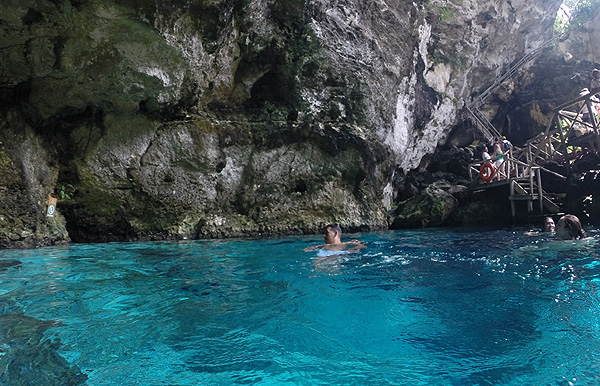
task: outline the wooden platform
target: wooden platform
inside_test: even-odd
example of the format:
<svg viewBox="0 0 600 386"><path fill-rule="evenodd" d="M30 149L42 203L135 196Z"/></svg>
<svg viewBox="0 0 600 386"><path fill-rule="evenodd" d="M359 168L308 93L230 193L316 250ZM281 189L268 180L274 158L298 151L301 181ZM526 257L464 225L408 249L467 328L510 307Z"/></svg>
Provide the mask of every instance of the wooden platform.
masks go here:
<svg viewBox="0 0 600 386"><path fill-rule="evenodd" d="M485 161L476 162L469 165L472 192L482 192L508 185L509 189L508 193L513 219L516 215L516 203L523 202L527 203L527 212L529 216L541 216L561 213L560 198L553 194L546 193L542 187L541 172L549 173L555 177L566 179L566 177L554 171L544 168L548 161L565 163L567 175L571 172L571 162L580 151L600 152L600 115L591 114L584 119L584 111L596 112L596 105L600 104L594 95L600 94L600 87L555 108L545 131L527 141L522 148L512 148L486 162L497 162L501 157L504 161L502 166L505 179L482 183L480 176L480 169ZM492 125L476 109L471 112L482 133L488 141L500 137ZM484 123L491 127L485 128Z"/></svg>
<svg viewBox="0 0 600 386"><path fill-rule="evenodd" d="M508 185L510 181L508 179L504 179L502 180L489 182L475 185L473 188L474 192L487 190L492 188L496 188L496 187Z"/></svg>

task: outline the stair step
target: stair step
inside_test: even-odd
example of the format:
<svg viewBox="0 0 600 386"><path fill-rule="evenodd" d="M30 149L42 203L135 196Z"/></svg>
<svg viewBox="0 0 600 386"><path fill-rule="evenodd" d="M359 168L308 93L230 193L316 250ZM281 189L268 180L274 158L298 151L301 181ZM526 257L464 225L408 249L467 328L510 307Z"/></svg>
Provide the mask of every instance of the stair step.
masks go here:
<svg viewBox="0 0 600 386"><path fill-rule="evenodd" d="M526 194L522 194L524 195L517 195L509 196L509 200L514 201L525 201L530 200L535 201L539 200L539 195L536 194L532 195Z"/></svg>
<svg viewBox="0 0 600 386"><path fill-rule="evenodd" d="M515 191L517 194L521 194L523 195L528 194L527 190L520 184L519 183L515 183L514 186Z"/></svg>
<svg viewBox="0 0 600 386"><path fill-rule="evenodd" d="M552 213L556 213L555 214L560 212L560 207L546 197L543 197L542 203L545 208Z"/></svg>
<svg viewBox="0 0 600 386"><path fill-rule="evenodd" d="M551 198L563 199L566 198L566 193L548 193L544 192L544 195Z"/></svg>

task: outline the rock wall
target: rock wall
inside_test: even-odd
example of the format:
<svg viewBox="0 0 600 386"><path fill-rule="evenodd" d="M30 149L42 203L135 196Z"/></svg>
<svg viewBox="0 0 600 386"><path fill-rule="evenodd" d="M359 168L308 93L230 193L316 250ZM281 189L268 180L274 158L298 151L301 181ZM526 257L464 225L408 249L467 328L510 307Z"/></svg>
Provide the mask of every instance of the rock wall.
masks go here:
<svg viewBox="0 0 600 386"><path fill-rule="evenodd" d="M13 246L17 234L21 245L67 241L65 229L74 241L202 237L315 231L333 220L350 229L387 228L394 175L417 168L424 157L445 141L464 104L485 87L510 64L551 37L553 21L560 1L421 1L219 0L161 0L139 1L60 0L44 1L25 0L5 5L0 34L0 102L2 135L16 137L15 144L0 148L3 178L2 202L8 215L2 220L8 232L0 234L5 246ZM72 198L58 201L60 216L51 221L42 216L46 197L68 183L77 188ZM11 169L10 163L30 166Z"/></svg>
<svg viewBox="0 0 600 386"><path fill-rule="evenodd" d="M593 68L600 68L600 42L597 32L600 27L600 13L595 13L587 22L572 30L549 46L534 60L527 66L526 71L521 71L500 86L488 99L485 108L492 123L516 145L521 145L528 139L544 131L549 122L554 108L577 97L582 88L590 88Z"/></svg>
<svg viewBox="0 0 600 386"><path fill-rule="evenodd" d="M51 190L57 177L57 166L42 137L36 135L34 131L24 118L14 111L0 111L0 131L3 135L0 139L0 248L13 247L27 247L69 242L69 237L65 229L65 218L58 213L53 217L46 217L46 211L47 195Z"/></svg>

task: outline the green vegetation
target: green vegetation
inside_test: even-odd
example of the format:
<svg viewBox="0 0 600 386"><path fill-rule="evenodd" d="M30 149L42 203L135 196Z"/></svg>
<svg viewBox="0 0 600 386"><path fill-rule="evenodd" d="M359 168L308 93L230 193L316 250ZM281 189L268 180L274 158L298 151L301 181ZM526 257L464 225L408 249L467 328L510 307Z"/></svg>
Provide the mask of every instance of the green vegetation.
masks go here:
<svg viewBox="0 0 600 386"><path fill-rule="evenodd" d="M555 31L560 34L567 33L579 27L592 18L598 12L600 5L600 0L565 0L561 6L560 10L558 11L554 26Z"/></svg>
<svg viewBox="0 0 600 386"><path fill-rule="evenodd" d="M440 2L427 0L424 4L424 10L426 13L428 20L433 23L437 23L442 24L448 22L452 20L456 17L456 12L449 6L447 1L443 0Z"/></svg>
<svg viewBox="0 0 600 386"><path fill-rule="evenodd" d="M352 87L349 95L347 99L347 104L346 106L347 110L348 118L361 125L365 124L367 120L366 117L365 110L364 95L361 89L361 84L357 81Z"/></svg>
<svg viewBox="0 0 600 386"><path fill-rule="evenodd" d="M61 199L71 199L75 193L76 189L72 184L66 184L59 187L58 192L60 196Z"/></svg>
<svg viewBox="0 0 600 386"><path fill-rule="evenodd" d="M437 17L439 23L443 23L452 20L456 15L457 14L446 5L444 4L439 8L438 17Z"/></svg>

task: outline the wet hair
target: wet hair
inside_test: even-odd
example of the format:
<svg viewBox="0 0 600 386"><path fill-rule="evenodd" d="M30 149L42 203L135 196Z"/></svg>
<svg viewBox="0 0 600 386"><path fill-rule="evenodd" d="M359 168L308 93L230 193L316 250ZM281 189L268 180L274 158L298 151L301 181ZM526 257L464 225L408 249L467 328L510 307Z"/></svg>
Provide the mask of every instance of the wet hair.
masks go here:
<svg viewBox="0 0 600 386"><path fill-rule="evenodd" d="M585 238L586 234L582 227L581 223L578 217L574 215L567 214L561 217L558 222L559 223L564 223L566 229L571 239L576 239Z"/></svg>
<svg viewBox="0 0 600 386"><path fill-rule="evenodd" d="M342 231L340 227L337 223L331 223L333 224L328 224L325 228L325 230L329 228L331 228L333 231L338 232L341 238L342 232Z"/></svg>

